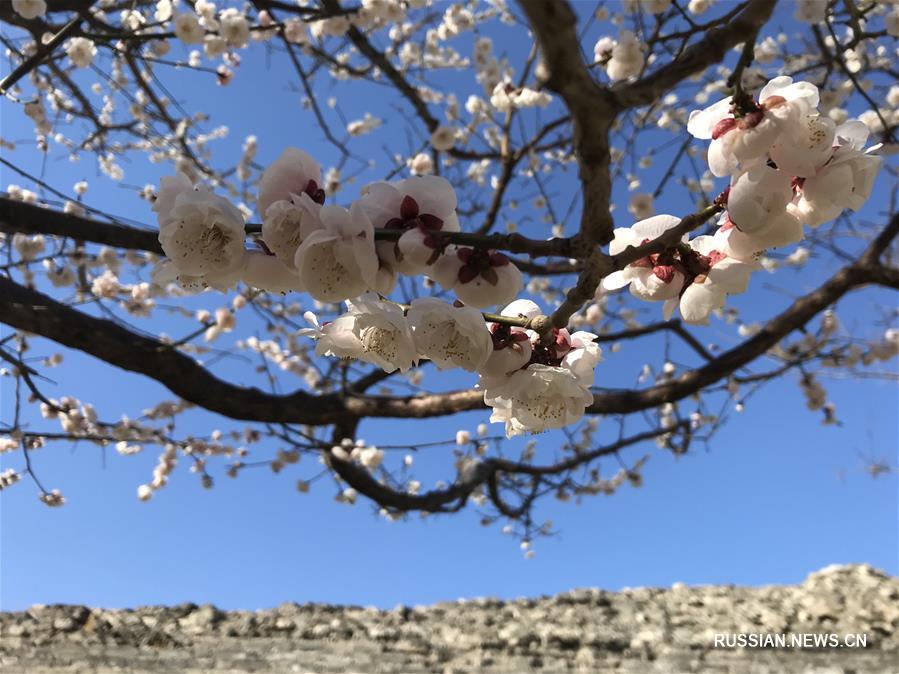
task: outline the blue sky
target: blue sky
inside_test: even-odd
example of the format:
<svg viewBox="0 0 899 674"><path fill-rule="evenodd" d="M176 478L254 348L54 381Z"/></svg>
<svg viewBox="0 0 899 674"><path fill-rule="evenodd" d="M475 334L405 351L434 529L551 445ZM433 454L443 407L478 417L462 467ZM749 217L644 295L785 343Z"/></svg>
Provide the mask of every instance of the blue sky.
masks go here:
<svg viewBox="0 0 899 674"><path fill-rule="evenodd" d="M148 480L158 455L154 448L130 458L89 445L52 444L32 455L43 483L66 493L67 506L53 510L41 504L27 480L0 495L0 607L11 611L36 603L70 602L114 606L187 601L212 602L227 608L258 608L290 601L319 601L390 606L485 595L508 597L551 593L582 586L610 588L683 582L760 584L798 582L813 570L832 563L867 562L897 574L899 500L896 474L873 479L864 472L865 457L897 462L896 384L879 381L824 380L843 425L823 427L819 413L808 412L793 374L757 395L718 433L709 449L699 446L678 460L649 446L635 448L628 457L650 454L641 489L626 487L613 496L588 498L580 505L544 501L538 517L552 519L559 534L536 542L536 557L525 561L515 539L479 525L478 512L389 523L376 516L365 501L350 507L333 502L334 491L323 484L302 496L293 488L297 477L309 474L311 460L276 476L263 468L230 480L213 466L216 488L204 491L182 462L167 487L146 504L136 501L135 488ZM238 157L243 139L252 132L260 137L259 163L269 163L287 144L307 148L327 166L337 157L285 81L285 63L257 49L248 51L231 87L221 88L197 74L165 72L173 92L213 114L208 127L227 123L231 133L220 145L221 162ZM147 206L132 193L99 176L88 157L75 164L54 148L44 165L27 141L34 134L18 107L2 102L2 137L23 142L4 156L65 192L80 178L92 182L86 202L142 222L153 222ZM169 394L152 381L114 370L82 354L66 352L49 395L72 394L95 404L103 417L133 416ZM754 291L736 301L750 321L791 300L766 284L778 285L796 296L816 286L835 263L822 261L800 274L790 270L752 281ZM385 142L391 152L408 152L405 120L370 87L340 106L350 120L369 110L386 118L385 133L356 147L360 153L383 158ZM600 366L604 385L624 385L664 345L648 340L627 346ZM875 306L896 307L892 294L872 292L858 296L859 307L841 312L845 331L875 334L880 329L867 323ZM488 419L486 413L477 412L415 425L415 440L443 439ZM408 431L410 422L366 421L360 432L368 441L385 444ZM128 184L154 183L171 169L139 160L125 166ZM415 463L436 480L446 463L445 449L419 451ZM191 414L181 433L207 434L213 427L231 427L211 414ZM700 337L728 347L738 342L734 328L716 320ZM219 365L215 371L236 381L254 382L252 368L238 361ZM691 207L680 190L668 189L658 210L681 214ZM881 176L880 188L862 217L874 221L885 207L886 176ZM472 83L463 75L448 72L442 80L464 100ZM2 419L9 419L13 392L7 378L0 380ZM206 293L190 306L219 307L226 299ZM34 185L3 167L0 184ZM666 167L662 153L645 183L652 188ZM571 172L553 178L557 191L573 190ZM514 56L522 47L502 36L497 48ZM20 467L21 457L4 455L1 467ZM39 428L51 428L30 409L25 416ZM541 451L550 451L554 436L540 436ZM40 342L37 353L53 353L52 345ZM221 347L250 332L223 337ZM352 186L337 202L345 203L357 190ZM628 219L622 205L615 214L621 224ZM626 191L618 189L616 201L626 204ZM470 379L457 379L451 385L471 385ZM649 134L642 152L658 137Z"/></svg>

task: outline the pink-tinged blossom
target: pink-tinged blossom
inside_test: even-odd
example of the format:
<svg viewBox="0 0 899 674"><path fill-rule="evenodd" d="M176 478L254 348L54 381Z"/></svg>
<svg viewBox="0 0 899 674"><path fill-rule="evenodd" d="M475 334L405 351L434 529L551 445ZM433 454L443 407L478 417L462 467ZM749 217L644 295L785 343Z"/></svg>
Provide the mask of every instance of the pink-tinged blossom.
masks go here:
<svg viewBox="0 0 899 674"><path fill-rule="evenodd" d="M738 260L730 257L718 249L719 241L711 236L700 236L689 242L693 253L684 257L681 262L688 274L688 284L679 298L666 300L663 311L666 320L671 317L675 309L679 309L681 316L687 324L707 324L709 316L713 311L723 308L728 295L738 294L746 291L751 273L759 268L758 263Z"/></svg>
<svg viewBox="0 0 899 674"><path fill-rule="evenodd" d="M782 134L801 136L801 125L806 116L816 111L819 100L818 88L808 82L794 82L788 75L772 79L760 92L758 102L753 109L737 118L732 97L721 100L705 109L691 111L687 127L688 132L696 138L712 140L708 152L708 160L711 172L720 177L729 175L738 171L742 164L765 157L768 152L780 139Z"/></svg>
<svg viewBox="0 0 899 674"><path fill-rule="evenodd" d="M280 157L265 170L261 177L258 190L257 211L264 216L275 201L290 200L291 196L306 194L315 203L324 204L325 194L322 185L321 168L312 156L299 148L289 147L283 151Z"/></svg>
<svg viewBox="0 0 899 674"><path fill-rule="evenodd" d="M456 247L448 250L446 255L440 258L429 273L445 288L454 292L463 303L483 309L510 302L521 292L524 282L522 274L506 255L497 251L465 247Z"/></svg>
<svg viewBox="0 0 899 674"><path fill-rule="evenodd" d="M628 286L634 296L648 301L667 300L677 296L683 286L684 276L675 263L676 259L670 250L642 258L630 264L623 269L612 273L603 279L601 286L606 292ZM612 255L617 255L631 246L636 247L654 240L679 223L681 219L670 215L659 215L638 222L629 228L616 228L609 250ZM686 241L687 237L683 236L682 241Z"/></svg>
<svg viewBox="0 0 899 674"><path fill-rule="evenodd" d="M438 176L418 176L394 183L379 182L366 186L359 202L370 218L375 228L397 230L404 232L399 242L379 241L377 245L378 255L386 264L400 273L412 275L420 274L439 257L440 252L435 234L439 232L458 232L460 228L456 210L457 201L454 189L446 179Z"/></svg>

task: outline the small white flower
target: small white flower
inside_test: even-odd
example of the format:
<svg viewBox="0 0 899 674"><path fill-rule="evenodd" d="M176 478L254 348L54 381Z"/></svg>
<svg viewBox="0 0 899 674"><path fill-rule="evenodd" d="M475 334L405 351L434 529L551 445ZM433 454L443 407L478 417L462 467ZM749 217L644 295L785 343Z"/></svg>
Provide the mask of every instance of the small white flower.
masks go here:
<svg viewBox="0 0 899 674"><path fill-rule="evenodd" d="M435 150L442 151L450 150L455 144L455 130L451 127L445 125L441 125L432 134L430 140L432 146Z"/></svg>
<svg viewBox="0 0 899 674"><path fill-rule="evenodd" d="M45 0L12 0L12 4L13 10L25 19L33 19L46 15L47 7Z"/></svg>
<svg viewBox="0 0 899 674"><path fill-rule="evenodd" d="M787 210L792 194L791 177L786 173L763 164L759 164L734 177L728 197L727 212L721 219L722 226L715 235L721 242L721 251L734 258L749 262L756 253L767 248L783 246L800 241L803 236L802 224L796 216Z"/></svg>
<svg viewBox="0 0 899 674"><path fill-rule="evenodd" d="M376 365L387 372L406 371L418 362L416 350L411 330L402 310L395 304L382 301L375 294L368 294L351 302L347 302L348 312L321 327L312 312L307 312L306 320L312 324L313 328L301 330L299 334L317 339L316 354L358 359Z"/></svg>
<svg viewBox="0 0 899 674"><path fill-rule="evenodd" d="M371 471L375 470L380 466L383 461L384 455L384 451L374 447L369 447L362 450L359 454L359 462Z"/></svg>
<svg viewBox="0 0 899 674"><path fill-rule="evenodd" d="M777 142L773 144L769 150L769 156L779 170L791 176L806 177L815 175L817 169L826 163L833 151L836 125L832 119L814 114L803 115L794 130L790 133L781 134Z"/></svg>
<svg viewBox="0 0 899 674"><path fill-rule="evenodd" d="M286 21L284 28L284 37L290 42L296 44L301 44L308 41L308 30L304 21L294 18Z"/></svg>
<svg viewBox="0 0 899 674"><path fill-rule="evenodd" d="M242 48L247 46L250 34L250 25L245 15L236 9L229 8L221 11L220 18L219 33L221 37L225 39L228 45L233 48Z"/></svg>
<svg viewBox="0 0 899 674"><path fill-rule="evenodd" d="M493 350L490 334L480 312L474 308L465 306L460 307L449 305L435 298L420 298L412 301L408 314L408 321L412 327L415 346L421 356L431 359L438 368L443 369L458 367L473 372L478 370L486 361Z"/></svg>
<svg viewBox="0 0 899 674"><path fill-rule="evenodd" d="M198 17L191 12L187 12L176 15L174 22L174 31L177 38L186 44L198 44L204 41L205 34L205 29L200 23Z"/></svg>
<svg viewBox="0 0 899 674"><path fill-rule="evenodd" d="M189 180L182 175L172 178L163 179L158 198L154 205L160 227L159 240L165 253L181 274L198 277L210 274L225 274L236 270L243 264L245 231L243 215L229 201L205 189L189 189Z"/></svg>
<svg viewBox="0 0 899 674"><path fill-rule="evenodd" d="M281 262L292 268L294 264L296 252L302 242L310 233L323 227L320 218L321 206L310 198L307 193L291 195L289 199L276 201L269 206L264 215L262 229L262 238L269 250L276 255Z"/></svg>
<svg viewBox="0 0 899 674"><path fill-rule="evenodd" d="M737 294L745 292L752 272L759 268L759 263L735 260L719 250L720 240L710 236L700 236L689 242L694 253L692 258L680 261L691 274L691 281L679 298L666 300L663 310L666 320L670 318L675 308L679 308L683 321L692 324L706 324L712 311L723 308L728 295Z"/></svg>
<svg viewBox="0 0 899 674"><path fill-rule="evenodd" d="M721 177L735 173L743 163L762 158L780 139L782 134L791 135L801 135L801 125L806 116L815 111L819 102L818 88L807 82L794 82L789 76L780 76L767 83L759 93L759 103L756 110L748 113L737 119L734 114L732 97L726 98L702 110L691 111L687 127L689 133L699 139L712 139L708 153L708 162L713 175Z"/></svg>
<svg viewBox="0 0 899 674"><path fill-rule="evenodd" d="M80 68L86 68L90 66L97 52L97 49L93 41L82 37L76 37L67 41L65 49L68 57L75 67Z"/></svg>
<svg viewBox="0 0 899 674"><path fill-rule="evenodd" d="M613 37L605 36L597 41L594 46L594 57L597 62L605 62L610 58L616 43Z"/></svg>
<svg viewBox="0 0 899 674"><path fill-rule="evenodd" d="M492 322L489 326L492 343L492 351L488 359L478 370L481 377L478 385L485 388L502 383L510 376L528 365L533 353L533 349L529 332L522 328L514 327Z"/></svg>
<svg viewBox="0 0 899 674"><path fill-rule="evenodd" d="M296 253L294 265L299 272L301 281L308 293L317 300L325 302L335 302L358 296L374 287L378 271L378 259L376 254L372 224L357 201L350 210L337 206L326 206L321 209L320 216L323 228L314 230L303 241Z"/></svg>
<svg viewBox="0 0 899 674"><path fill-rule="evenodd" d="M507 112L513 109L540 107L546 107L552 100L551 96L545 92L533 90L527 87L519 87L508 81L501 81L494 86L490 99L491 105L500 112Z"/></svg>
<svg viewBox="0 0 899 674"><path fill-rule="evenodd" d="M798 192L794 211L801 220L813 228L837 217L846 207L858 212L870 196L874 182L883 162L882 158L873 154L879 146L862 151L869 133L867 127L855 119L842 125L836 129L836 146L829 161L813 175L797 182Z"/></svg>
<svg viewBox="0 0 899 674"><path fill-rule="evenodd" d="M504 382L485 391L485 403L494 409L489 421L505 423L507 438L528 432L535 433L550 429L562 428L577 422L584 414L585 410L593 401L593 394L581 385L576 375L569 369L538 364L534 364L516 372Z"/></svg>
<svg viewBox="0 0 899 674"><path fill-rule="evenodd" d="M645 63L645 58L642 45L634 33L630 31L622 31L611 52L609 60L605 64L606 72L612 82L624 80L639 75Z"/></svg>
<svg viewBox="0 0 899 674"><path fill-rule="evenodd" d="M687 7L688 11L694 14L699 15L705 13L713 4L714 0L690 0Z"/></svg>
<svg viewBox="0 0 899 674"><path fill-rule="evenodd" d="M654 198L652 194L648 193L636 193L631 196L628 206L628 210L633 216L639 220L643 220L655 215Z"/></svg>
<svg viewBox="0 0 899 674"><path fill-rule="evenodd" d="M423 152L415 155L408 160L407 164L412 174L420 176L432 174L434 169L432 157L428 154Z"/></svg>

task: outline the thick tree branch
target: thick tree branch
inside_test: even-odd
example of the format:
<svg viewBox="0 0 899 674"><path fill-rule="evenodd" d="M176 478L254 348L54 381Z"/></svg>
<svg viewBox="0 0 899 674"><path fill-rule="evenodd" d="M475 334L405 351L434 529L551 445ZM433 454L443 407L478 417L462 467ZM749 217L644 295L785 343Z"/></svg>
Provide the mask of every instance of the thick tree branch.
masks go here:
<svg viewBox="0 0 899 674"><path fill-rule="evenodd" d="M770 18L777 0L750 0L744 10L725 26L710 29L701 40L688 47L679 57L635 82L628 84L621 84L610 89L619 107L627 108L650 105L685 79L723 60L729 50L757 34L760 29Z"/></svg>
<svg viewBox="0 0 899 674"><path fill-rule="evenodd" d="M84 217L66 214L59 211L9 198L0 198L0 231L9 234L21 233L32 235L41 234L73 239L130 250L141 250L161 255L164 254L158 240L158 232L119 224L107 223Z"/></svg>
<svg viewBox="0 0 899 674"><path fill-rule="evenodd" d="M69 215L40 206L12 199L0 197L0 231L7 233L43 234L70 238L127 249L163 254L157 231L103 222L84 217ZM571 258L574 254L571 238L555 238L544 240L531 239L517 233L501 234L480 234L464 232L440 232L439 237L447 243L508 251L536 257L552 256ZM378 229L375 233L378 240L398 240L403 232L399 230ZM259 225L247 224L247 233L259 231Z"/></svg>
<svg viewBox="0 0 899 674"><path fill-rule="evenodd" d="M581 54L575 14L567 0L519 0L535 35L549 74L547 86L561 97L571 114L574 131L574 149L577 157L583 197L580 238L586 254L596 245L608 243L612 237L613 222L609 210L611 191L609 140L609 132L617 111L607 89L599 85L591 75Z"/></svg>

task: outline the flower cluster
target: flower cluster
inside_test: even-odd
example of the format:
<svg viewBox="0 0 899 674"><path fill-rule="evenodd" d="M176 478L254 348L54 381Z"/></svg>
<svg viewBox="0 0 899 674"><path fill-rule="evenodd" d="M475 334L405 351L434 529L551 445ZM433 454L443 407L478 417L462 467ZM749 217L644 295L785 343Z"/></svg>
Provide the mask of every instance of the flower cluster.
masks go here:
<svg viewBox="0 0 899 674"><path fill-rule="evenodd" d="M493 409L490 421L504 423L508 437L524 433L562 428L578 421L594 399L590 389L594 381L594 370L601 357L601 351L594 341L596 334L583 331L571 333L566 329L554 329L542 335L533 330L491 322L489 326L492 349L480 370L479 387L484 389L484 401ZM502 316L535 319L541 315L539 307L530 300L518 300L508 305L502 312Z"/></svg>
<svg viewBox="0 0 899 674"><path fill-rule="evenodd" d="M603 280L602 287L607 291L629 286L632 295L647 301L663 301L666 319L678 308L686 323L705 324L711 312L723 308L727 295L746 292L751 272L762 267L757 260L764 250L802 241L805 225L816 227L838 216L846 208L858 211L870 196L882 159L874 154L880 145L864 150L869 133L867 125L854 119L838 126L831 118L818 114L819 94L816 86L783 76L771 80L759 93L758 100L730 97L690 114L687 129L695 138L709 140L708 161L712 175L731 178L720 202L726 205L714 234L689 239L687 235L669 249L636 260ZM678 217L659 215L642 220L631 227L616 229L609 249L613 255L651 241L678 224Z"/></svg>
<svg viewBox="0 0 899 674"><path fill-rule="evenodd" d="M436 298L418 298L406 307L381 299L373 292L347 303L347 312L322 325L311 311L305 317L312 327L299 332L316 340L316 354L361 360L377 366L388 372L405 371L426 358L440 369L458 368L479 374L478 387L484 390L484 400L493 410L491 421L505 423L507 436L565 427L579 420L594 398L590 391L601 352L592 333L554 329L543 335L526 326L543 317L538 306L530 300L516 300L504 308L500 316L517 320L521 327L493 321L487 322L479 310L458 303L451 305Z"/></svg>
<svg viewBox="0 0 899 674"><path fill-rule="evenodd" d="M348 208L326 204L320 165L304 151L290 147L261 175L256 206L263 220L259 250L247 250L244 215L226 199L201 186L194 186L184 174L164 178L153 205L160 227L159 240L169 260L157 269L154 279L159 286L174 280L189 288L228 288L240 282L262 290L277 292L304 291L320 302L342 302L372 291L387 295L394 289L398 275L427 275L468 305L483 308L505 304L515 298L523 288L523 276L508 257L496 251L449 245L442 234L460 231L455 190L446 179L436 176L418 176L392 183L378 181L363 188L361 197ZM376 241L378 232L387 235Z"/></svg>

